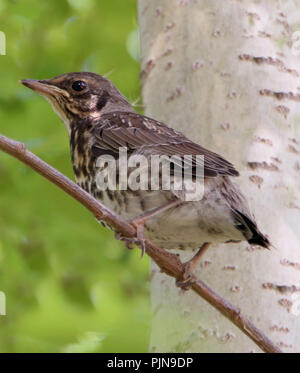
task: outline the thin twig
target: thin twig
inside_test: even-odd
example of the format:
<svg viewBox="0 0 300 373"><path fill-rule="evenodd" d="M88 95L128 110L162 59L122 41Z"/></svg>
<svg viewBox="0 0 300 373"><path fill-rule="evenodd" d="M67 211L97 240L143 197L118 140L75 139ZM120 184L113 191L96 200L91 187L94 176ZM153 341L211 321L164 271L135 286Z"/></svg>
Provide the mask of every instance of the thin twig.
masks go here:
<svg viewBox="0 0 300 373"><path fill-rule="evenodd" d="M0 149L16 158L30 167L66 192L91 211L98 220L102 220L108 223L112 228L123 236L128 237L136 237L136 228L114 213L57 170L43 161L35 155L26 149L25 144L19 143L0 134ZM249 337L265 352L272 353L281 353L282 351L248 319L242 315L239 309L231 304L216 293L203 282L194 275L192 275L191 282L192 282L191 289L203 298L215 308L219 311ZM184 266L177 255L170 253L154 244L150 240L146 240L145 244L147 253L156 263L164 273L175 278L179 282L184 279Z"/></svg>

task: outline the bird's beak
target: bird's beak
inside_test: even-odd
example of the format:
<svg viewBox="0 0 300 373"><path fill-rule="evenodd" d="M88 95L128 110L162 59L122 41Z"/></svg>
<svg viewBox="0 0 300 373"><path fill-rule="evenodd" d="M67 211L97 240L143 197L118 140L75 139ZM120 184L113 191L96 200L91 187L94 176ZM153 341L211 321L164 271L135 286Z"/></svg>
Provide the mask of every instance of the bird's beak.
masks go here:
<svg viewBox="0 0 300 373"><path fill-rule="evenodd" d="M42 80L24 79L25 80L20 80L20 83L31 89L44 96L54 95L55 96L60 94L66 95L67 93L66 91L52 84L46 80Z"/></svg>

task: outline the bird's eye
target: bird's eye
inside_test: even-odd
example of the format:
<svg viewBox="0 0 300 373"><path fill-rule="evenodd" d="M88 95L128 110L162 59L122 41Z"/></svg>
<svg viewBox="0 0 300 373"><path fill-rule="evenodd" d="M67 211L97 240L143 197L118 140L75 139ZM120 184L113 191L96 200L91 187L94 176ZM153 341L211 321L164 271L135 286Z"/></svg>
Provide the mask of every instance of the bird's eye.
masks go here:
<svg viewBox="0 0 300 373"><path fill-rule="evenodd" d="M84 90L87 86L87 84L83 81L78 80L80 81L75 81L72 85L72 89L76 91L80 91Z"/></svg>

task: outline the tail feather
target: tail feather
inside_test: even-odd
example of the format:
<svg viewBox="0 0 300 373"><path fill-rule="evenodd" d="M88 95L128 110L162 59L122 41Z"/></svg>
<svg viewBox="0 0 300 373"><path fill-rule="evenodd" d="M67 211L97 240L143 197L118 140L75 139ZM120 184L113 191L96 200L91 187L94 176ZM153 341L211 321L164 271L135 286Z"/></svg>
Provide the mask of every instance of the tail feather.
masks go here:
<svg viewBox="0 0 300 373"><path fill-rule="evenodd" d="M249 242L247 243L258 245L263 247L267 249L270 249L271 244L268 238L264 235L258 231L254 232L253 233L253 237L247 241Z"/></svg>
<svg viewBox="0 0 300 373"><path fill-rule="evenodd" d="M271 244L269 240L265 235L261 233L257 226L255 222L244 214L239 211L236 211L237 215L241 218L238 223L241 223L241 220L244 224L243 223L241 228L241 224L237 225L238 229L241 230L247 240L250 244L253 244L258 245L267 249L270 249ZM249 235L250 231L252 235L250 238ZM248 234L245 233L248 232Z"/></svg>

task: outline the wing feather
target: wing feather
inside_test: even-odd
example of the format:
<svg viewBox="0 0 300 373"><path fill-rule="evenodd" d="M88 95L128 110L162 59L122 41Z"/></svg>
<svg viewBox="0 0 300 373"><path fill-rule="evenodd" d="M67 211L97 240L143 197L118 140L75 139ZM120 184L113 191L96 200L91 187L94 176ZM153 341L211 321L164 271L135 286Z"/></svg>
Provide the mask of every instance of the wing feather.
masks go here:
<svg viewBox="0 0 300 373"><path fill-rule="evenodd" d="M184 163L185 169L189 169L193 176L196 176L195 169L197 166L203 167L203 162L200 158L196 158L196 155L204 155L204 175L208 177L214 177L218 175L225 176L238 176L239 174L232 164L219 155L213 152L208 150L186 138L183 134L168 127L162 123L150 118L131 112L118 112L116 113L108 113L102 116L97 126L93 128L93 133L95 141L92 148L95 154L101 154L107 151L114 154L118 158L118 152L120 147L126 147L129 154L135 153L147 156L153 154L169 156L179 156L173 161L177 166L182 168ZM192 160L183 163L184 154L192 156Z"/></svg>

